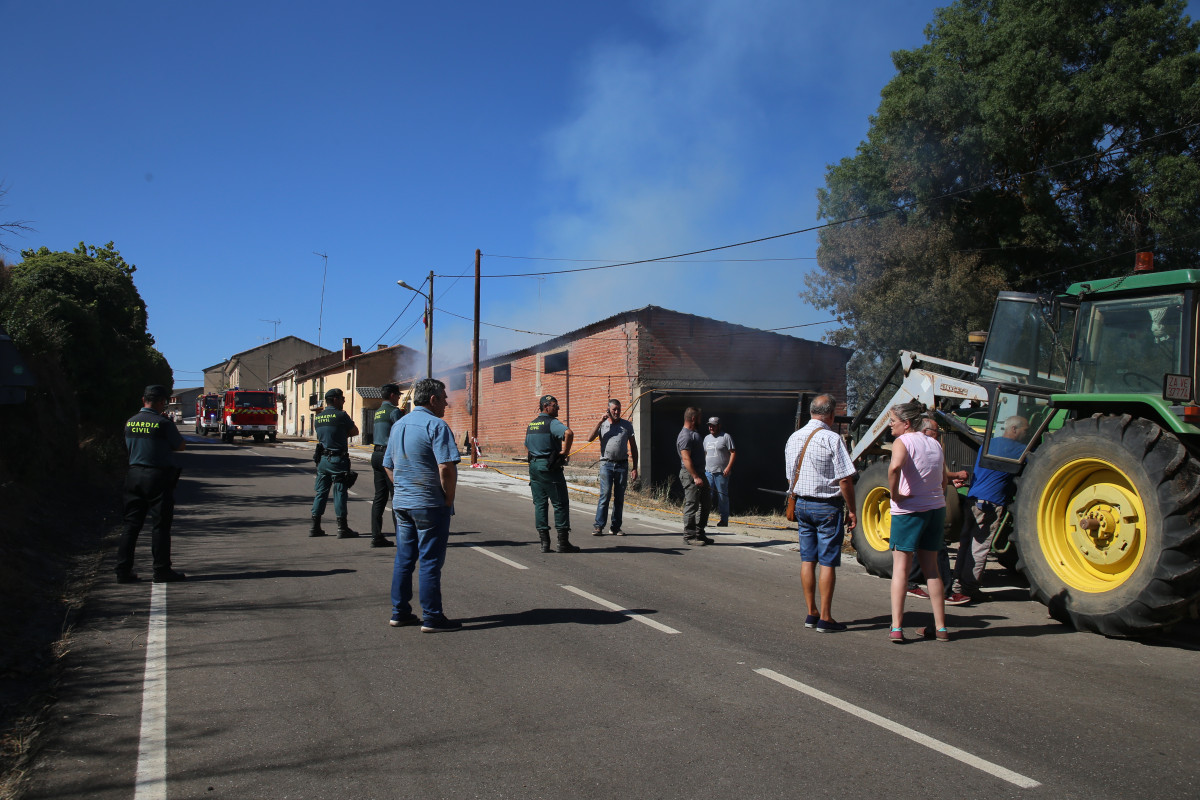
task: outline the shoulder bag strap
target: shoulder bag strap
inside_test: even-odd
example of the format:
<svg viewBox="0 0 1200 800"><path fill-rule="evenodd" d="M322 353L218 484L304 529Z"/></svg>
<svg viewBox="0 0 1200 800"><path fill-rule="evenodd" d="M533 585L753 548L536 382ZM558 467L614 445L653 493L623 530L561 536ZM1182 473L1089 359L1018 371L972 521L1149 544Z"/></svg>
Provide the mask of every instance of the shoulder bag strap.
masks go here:
<svg viewBox="0 0 1200 800"><path fill-rule="evenodd" d="M791 484L789 488L789 494L793 493L794 487L797 481L800 467L801 467L806 450L809 444L815 436L819 429L817 429L807 438L798 456L794 470Z"/></svg>

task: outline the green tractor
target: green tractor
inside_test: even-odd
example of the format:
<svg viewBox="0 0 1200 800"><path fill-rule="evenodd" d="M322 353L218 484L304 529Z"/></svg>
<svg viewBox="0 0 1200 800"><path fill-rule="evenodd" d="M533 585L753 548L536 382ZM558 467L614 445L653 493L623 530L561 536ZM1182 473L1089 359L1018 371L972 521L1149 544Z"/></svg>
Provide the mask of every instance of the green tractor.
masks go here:
<svg viewBox="0 0 1200 800"><path fill-rule="evenodd" d="M987 394L986 398L934 391L931 398L954 433L947 441L947 461L952 462L956 447L968 446L953 469L973 467L972 447L982 447L981 465L1018 476L1008 555L1028 580L1032 593L1056 618L1080 629L1113 636L1134 636L1163 631L1200 608L1200 408L1195 402L1193 379L1196 369L1200 270L1179 270L1076 283L1054 298L1013 292L1000 293L978 368L947 363L969 377L957 380ZM869 482L859 490L860 520L853 539L861 561L878 575L884 544L886 481L882 493ZM1017 448L1003 435L1015 418L1028 423L1028 432ZM854 450L862 457L879 450L881 439L866 433ZM862 482L887 466L879 462L863 473Z"/></svg>

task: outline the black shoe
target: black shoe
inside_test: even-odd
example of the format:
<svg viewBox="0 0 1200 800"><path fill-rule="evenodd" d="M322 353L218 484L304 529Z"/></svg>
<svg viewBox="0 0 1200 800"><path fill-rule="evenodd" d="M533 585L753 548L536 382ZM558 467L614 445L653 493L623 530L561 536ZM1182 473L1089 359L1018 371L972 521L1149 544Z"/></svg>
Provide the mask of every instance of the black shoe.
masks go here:
<svg viewBox="0 0 1200 800"><path fill-rule="evenodd" d="M581 551L581 548L566 541L562 541L560 540L557 545L557 553L576 553Z"/></svg>
<svg viewBox="0 0 1200 800"><path fill-rule="evenodd" d="M421 621L415 614L410 613L406 616L401 616L398 614L394 613L389 622L390 627L402 627L416 624Z"/></svg>
<svg viewBox="0 0 1200 800"><path fill-rule="evenodd" d="M156 571L153 576L153 583L179 582L185 581L186 577L185 573L171 569L162 572Z"/></svg>
<svg viewBox="0 0 1200 800"><path fill-rule="evenodd" d="M728 521L720 521L716 523L715 527L728 527L729 524Z"/></svg>
<svg viewBox="0 0 1200 800"><path fill-rule="evenodd" d="M396 547L393 542L382 536L371 539L371 547L376 548Z"/></svg>
<svg viewBox="0 0 1200 800"><path fill-rule="evenodd" d="M427 633L457 630L462 628L462 623L458 621L448 619L443 615L436 616L425 619L422 623L421 628L421 633Z"/></svg>
<svg viewBox="0 0 1200 800"><path fill-rule="evenodd" d="M138 575L134 573L117 573L116 578L117 582L122 584L135 583L141 581Z"/></svg>
<svg viewBox="0 0 1200 800"><path fill-rule="evenodd" d="M699 533L696 537L696 542L704 545L713 544L715 541L708 537L703 533Z"/></svg>
<svg viewBox="0 0 1200 800"><path fill-rule="evenodd" d="M710 543L706 538L700 537L692 537L687 536L683 537L684 543L690 546L705 546Z"/></svg>

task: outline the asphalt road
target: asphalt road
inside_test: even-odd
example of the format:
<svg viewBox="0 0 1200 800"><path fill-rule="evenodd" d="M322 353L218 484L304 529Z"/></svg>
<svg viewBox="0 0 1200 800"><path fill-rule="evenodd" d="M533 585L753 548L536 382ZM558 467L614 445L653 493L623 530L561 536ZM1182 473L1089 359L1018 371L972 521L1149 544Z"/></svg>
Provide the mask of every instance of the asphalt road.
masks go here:
<svg viewBox="0 0 1200 800"><path fill-rule="evenodd" d="M387 626L393 549L370 549L367 539L307 538L314 469L304 453L282 447L223 444L190 436L174 536L175 565L190 575L187 584L109 583L112 554L70 652L55 714L59 724L39 757L30 798L654 798L897 797L1194 798L1200 794L1196 738L1200 641L1193 628L1156 642L1121 641L1075 632L1053 621L1017 587L999 588L990 603L948 610L956 641L889 644L887 586L848 560L840 571L834 609L851 631L823 635L804 628L798 556L790 542L723 533L708 549L683 546L676 519L654 514L628 514L627 537L591 537L589 503L573 503L576 554L540 554L526 489L507 490L502 476L464 469L443 583L446 613L465 622L462 631L434 634ZM367 529L371 471L362 463L350 523ZM928 606L909 600L908 631L929 622ZM139 547L139 571L149 574L148 536Z"/></svg>

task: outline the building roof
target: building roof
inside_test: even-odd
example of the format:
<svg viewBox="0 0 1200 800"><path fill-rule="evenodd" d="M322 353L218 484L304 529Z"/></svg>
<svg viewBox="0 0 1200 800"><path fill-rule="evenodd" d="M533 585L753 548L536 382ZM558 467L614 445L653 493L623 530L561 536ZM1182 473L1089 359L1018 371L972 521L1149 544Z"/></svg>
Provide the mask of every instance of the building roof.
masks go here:
<svg viewBox="0 0 1200 800"><path fill-rule="evenodd" d="M853 353L850 349L780 333L758 329L648 304L641 308L624 311L554 337L538 344L480 359L480 367L502 364L530 355L560 347L572 341L583 338L596 332L634 321L659 312L709 323L716 323L744 333L770 337L779 337L790 340L808 342L816 346L845 351L847 358ZM442 368L434 372L448 372L471 367L470 362Z"/></svg>
<svg viewBox="0 0 1200 800"><path fill-rule="evenodd" d="M227 363L238 358L243 358L259 350L273 346L287 340L292 340L322 350L328 353L335 352L328 349L299 338L293 335L288 335L246 350L234 354L223 363Z"/></svg>

